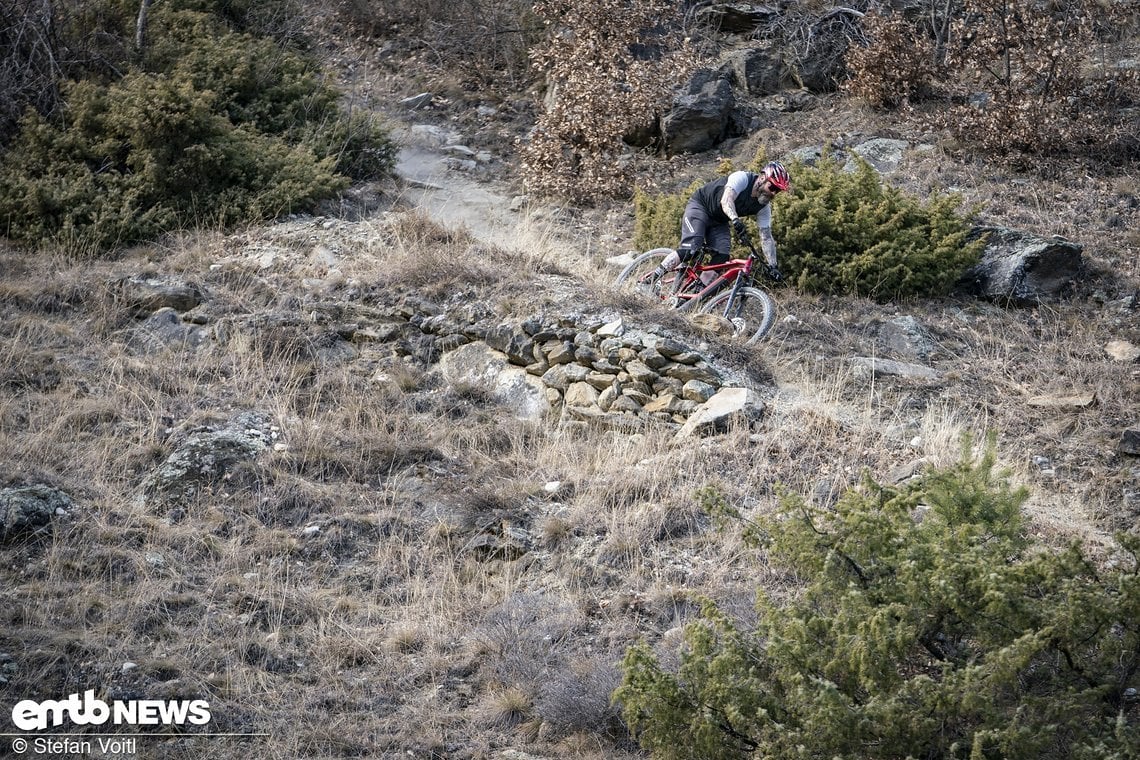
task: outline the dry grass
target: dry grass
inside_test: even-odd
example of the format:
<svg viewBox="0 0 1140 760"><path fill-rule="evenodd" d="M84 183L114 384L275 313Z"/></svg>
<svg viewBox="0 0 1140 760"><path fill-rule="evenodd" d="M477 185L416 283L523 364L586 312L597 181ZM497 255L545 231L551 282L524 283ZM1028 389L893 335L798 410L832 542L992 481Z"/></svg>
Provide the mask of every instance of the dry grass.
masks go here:
<svg viewBox="0 0 1140 760"><path fill-rule="evenodd" d="M1020 312L953 300L886 308L867 302L779 295L781 319L761 348L744 350L692 332L677 316L618 299L604 289L614 273L597 267L604 248L567 233L570 222L525 212L516 233L491 246L467 230L442 227L424 213L396 212L328 228L304 220L224 237L204 232L103 265L3 254L0 290L0 484L45 482L70 492L76 507L47 535L3 546L0 649L19 663L0 701L3 716L14 697L57 698L89 687L138 698L201 697L212 704L211 731L266 734L248 742L201 738L141 748L145 757L493 757L505 746L553 757L638 757L609 700L624 647L641 637L670 643L705 595L747 621L757 584L779 598L796 580L763 563L735 532L719 530L698 507L697 490L712 484L749 517L773 509L778 485L817 503L829 504L866 469L879 479L899 478L911 467L955 462L964 436L997 432L1001 462L1034 493L1027 512L1042 537L1109 548L1112 530L1135 524L1121 493L1135 486L1135 463L1114 453L1114 434L1133 424L1140 391L1135 365L1114 361L1102 349L1109 339L1140 340L1134 315L1111 315L1094 298ZM760 425L678 445L666 429L633 434L516 421L479 389L449 388L432 368L410 363L377 343L353 343L355 355L327 359L342 325L415 310L427 303L517 319L535 314L604 313L677 331L757 384L768 404ZM178 506L144 500L142 482L198 430L220 428L246 412L259 415L274 436L266 450ZM144 271L198 282L208 294L212 339L200 347L154 351L136 340L141 323L119 307L105 283ZM880 325L896 315L913 315L930 333L939 382L870 376L853 368L851 356L883 356ZM1028 187L1040 204L1009 200L1010 214L1055 215L1062 188ZM1061 410L1030 406L1030 397L1095 394L1093 407ZM974 198L1011 198L1007 186L975 180ZM1074 237L1096 223L1073 216ZM1113 193L1133 192L1120 177Z"/></svg>

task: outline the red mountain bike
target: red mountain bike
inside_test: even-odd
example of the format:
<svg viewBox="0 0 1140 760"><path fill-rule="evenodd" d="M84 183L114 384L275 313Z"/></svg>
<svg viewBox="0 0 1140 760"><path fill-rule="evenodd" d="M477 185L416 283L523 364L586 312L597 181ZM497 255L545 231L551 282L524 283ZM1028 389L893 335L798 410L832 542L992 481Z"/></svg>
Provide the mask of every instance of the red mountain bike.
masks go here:
<svg viewBox="0 0 1140 760"><path fill-rule="evenodd" d="M696 311L720 315L733 325L734 335L745 339L747 345L754 344L770 330L775 320L775 302L768 293L754 284L756 271L767 272L754 266L760 257L754 246L748 243L750 254L747 258L731 260L722 264L708 264L705 250L690 261L654 280L651 274L665 257L675 251L669 248L657 248L640 255L621 272L615 281L615 288L645 294L681 311ZM718 278L705 287L699 275L707 271L717 272Z"/></svg>

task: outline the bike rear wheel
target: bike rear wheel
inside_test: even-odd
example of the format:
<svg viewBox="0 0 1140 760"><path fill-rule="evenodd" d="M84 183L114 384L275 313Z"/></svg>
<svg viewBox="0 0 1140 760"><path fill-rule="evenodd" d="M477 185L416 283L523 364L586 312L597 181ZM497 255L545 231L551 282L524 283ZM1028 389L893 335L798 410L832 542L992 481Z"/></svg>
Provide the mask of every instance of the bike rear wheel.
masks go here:
<svg viewBox="0 0 1140 760"><path fill-rule="evenodd" d="M672 294L675 281L682 271L681 267L665 273L659 280L650 282L646 279L668 255L675 252L670 248L657 248L640 255L624 268L614 281L614 286L621 291L648 296L663 301L668 299Z"/></svg>
<svg viewBox="0 0 1140 760"><path fill-rule="evenodd" d="M773 326L776 314L774 301L770 295L761 289L753 287L742 287L735 295L733 302L728 303L734 292L730 289L716 295L701 307L701 313L711 313L724 317L733 324L735 336L745 339L746 345L752 345L761 339Z"/></svg>

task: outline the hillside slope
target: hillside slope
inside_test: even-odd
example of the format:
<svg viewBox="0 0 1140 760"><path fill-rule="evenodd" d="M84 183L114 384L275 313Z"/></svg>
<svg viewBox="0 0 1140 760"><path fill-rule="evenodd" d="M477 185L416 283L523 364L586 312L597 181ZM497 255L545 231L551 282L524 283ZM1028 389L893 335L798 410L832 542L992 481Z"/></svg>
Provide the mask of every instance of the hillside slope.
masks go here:
<svg viewBox="0 0 1140 760"><path fill-rule="evenodd" d="M953 186L985 206L987 219L1085 242L1092 272L1070 301L1015 310L965 298L895 304L777 292L780 320L762 345L747 350L671 314L612 292L610 257L627 252L633 225L627 204L583 210L515 199L510 148L441 109L391 115L405 121L404 179L356 189L345 214L295 218L238 232L189 234L100 263L56 261L7 250L0 254L0 486L3 490L0 718L20 699L57 699L92 689L105 700L206 700L212 719L181 734L141 737L135 757L640 758L610 702L624 648L643 637L668 652L705 595L742 620L752 618L755 587L790 590L796 579L764 563L701 511L695 492L712 484L749 515L774 510L779 487L826 505L866 471L888 483L958 459L964 434L979 440L993 432L1002 464L1028 489L1031 528L1046 543L1078 539L1102 558L1113 554L1112 532L1135 529L1140 510L1140 460L1122 450L1123 432L1140 424L1140 326L1135 249L1128 242L1137 196L1126 180L1059 171L1056 181L1016 175L939 153L912 157L891 179L916 193ZM450 376L441 362L459 347L552 333L578 347L619 319L631 340L673 341L761 399L763 412L716 435L680 439L675 419L631 429L594 424L559 408L527 419L488 383ZM741 162L763 145L774 156L842 134L898 134L900 126L836 97L728 146L724 153ZM667 160L633 155L649 185L672 189L711 173L715 155ZM881 358L927 367L931 374L911 378L868 368ZM483 160L444 147L456 142L490 154ZM382 100L411 85L387 78ZM415 124L458 132L438 141Z"/></svg>

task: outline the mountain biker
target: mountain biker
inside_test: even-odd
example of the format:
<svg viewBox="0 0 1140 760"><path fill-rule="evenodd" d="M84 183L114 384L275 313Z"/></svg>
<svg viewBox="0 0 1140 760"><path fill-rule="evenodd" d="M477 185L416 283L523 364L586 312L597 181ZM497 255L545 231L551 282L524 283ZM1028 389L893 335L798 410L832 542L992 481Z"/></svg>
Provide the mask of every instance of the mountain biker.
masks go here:
<svg viewBox="0 0 1140 760"><path fill-rule="evenodd" d="M666 272L691 259L706 246L714 251L710 263L719 264L730 260L731 228L742 242L748 243L749 237L742 216L755 215L760 235L762 249L767 261L769 277L776 281L783 279L777 267L776 244L771 232L771 200L778 193L788 189L791 177L782 163L774 161L767 164L760 173L737 171L707 183L693 193L684 210L681 226L681 242L676 252L667 256L649 276L653 280L659 279ZM702 281L707 285L717 278L716 272L702 272Z"/></svg>

